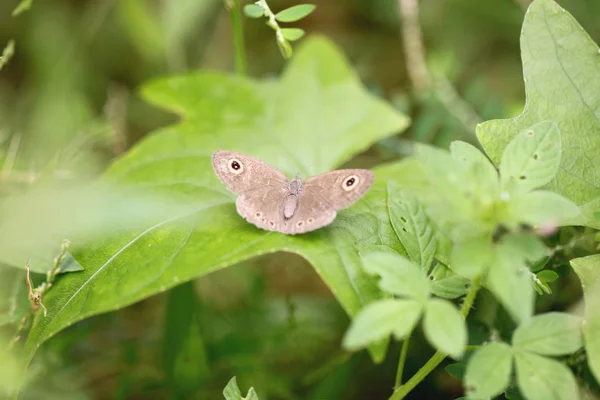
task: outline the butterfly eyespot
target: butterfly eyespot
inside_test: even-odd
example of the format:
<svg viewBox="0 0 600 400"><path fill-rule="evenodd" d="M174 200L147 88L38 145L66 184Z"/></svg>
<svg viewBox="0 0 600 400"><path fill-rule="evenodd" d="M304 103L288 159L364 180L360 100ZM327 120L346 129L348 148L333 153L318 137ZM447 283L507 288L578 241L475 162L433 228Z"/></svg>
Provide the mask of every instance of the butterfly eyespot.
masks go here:
<svg viewBox="0 0 600 400"><path fill-rule="evenodd" d="M241 174L244 170L243 164L238 160L233 158L228 161L228 168L230 172L236 175L237 175Z"/></svg>
<svg viewBox="0 0 600 400"><path fill-rule="evenodd" d="M256 211L255 216L260 219L262 217L262 213L261 212L257 212Z"/></svg>
<svg viewBox="0 0 600 400"><path fill-rule="evenodd" d="M298 228L302 227L303 223L303 221L298 221L296 224L296 225Z"/></svg>
<svg viewBox="0 0 600 400"><path fill-rule="evenodd" d="M353 190L359 182L359 177L355 175L352 175L343 180L342 186L343 190L348 191Z"/></svg>
<svg viewBox="0 0 600 400"><path fill-rule="evenodd" d="M267 220L266 218L262 218L261 220L264 224Z"/></svg>
<svg viewBox="0 0 600 400"><path fill-rule="evenodd" d="M309 224L312 224L314 222L314 218L309 218L306 220L307 224L311 225Z"/></svg>

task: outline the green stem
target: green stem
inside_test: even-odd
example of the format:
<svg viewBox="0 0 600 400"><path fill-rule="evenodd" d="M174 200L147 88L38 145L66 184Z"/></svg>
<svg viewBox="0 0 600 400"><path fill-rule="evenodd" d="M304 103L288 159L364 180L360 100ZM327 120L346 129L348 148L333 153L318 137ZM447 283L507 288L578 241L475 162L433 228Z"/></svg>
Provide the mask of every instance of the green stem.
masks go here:
<svg viewBox="0 0 600 400"><path fill-rule="evenodd" d="M416 372L406 383L395 390L389 400L402 400L409 393L430 373L448 356L442 352L438 351ZM471 309L481 283L481 279L478 275L473 280L461 309L462 316L465 320Z"/></svg>
<svg viewBox="0 0 600 400"><path fill-rule="evenodd" d="M233 29L235 56L235 62L236 72L241 75L246 75L246 60L243 31L241 19L241 10L239 0L231 0L231 22Z"/></svg>
<svg viewBox="0 0 600 400"><path fill-rule="evenodd" d="M396 391L400 387L402 383L402 379L403 371L407 354L409 341L411 336L409 334L403 341L397 370L396 374L395 385L394 387Z"/></svg>

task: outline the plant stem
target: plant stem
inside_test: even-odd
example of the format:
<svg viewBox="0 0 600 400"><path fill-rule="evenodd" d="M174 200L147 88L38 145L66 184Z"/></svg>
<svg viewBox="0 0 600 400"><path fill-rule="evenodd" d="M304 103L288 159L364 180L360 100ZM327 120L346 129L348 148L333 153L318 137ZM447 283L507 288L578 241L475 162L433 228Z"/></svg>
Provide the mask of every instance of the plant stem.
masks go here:
<svg viewBox="0 0 600 400"><path fill-rule="evenodd" d="M241 19L241 10L239 0L232 0L230 13L231 17L231 22L233 29L235 56L235 64L236 72L241 75L246 75L246 60L243 31Z"/></svg>
<svg viewBox="0 0 600 400"><path fill-rule="evenodd" d="M437 351L415 374L406 383L395 390L389 400L401 400L409 393L430 373L444 360L447 355L443 352ZM472 280L470 289L461 308L461 313L465 320L469 313L481 284L481 279L479 275Z"/></svg>
<svg viewBox="0 0 600 400"><path fill-rule="evenodd" d="M397 370L394 388L396 391L400 387L402 383L402 379L403 371L407 354L409 341L411 336L409 334L403 341Z"/></svg>

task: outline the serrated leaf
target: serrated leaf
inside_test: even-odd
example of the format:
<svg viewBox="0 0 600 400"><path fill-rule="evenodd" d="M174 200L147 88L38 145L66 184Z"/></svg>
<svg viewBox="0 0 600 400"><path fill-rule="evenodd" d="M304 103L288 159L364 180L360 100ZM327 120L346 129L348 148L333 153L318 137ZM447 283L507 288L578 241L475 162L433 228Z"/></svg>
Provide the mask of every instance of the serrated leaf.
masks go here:
<svg viewBox="0 0 600 400"><path fill-rule="evenodd" d="M529 400L566 399L575 400L579 399L579 391L574 377L570 370L563 364L557 361L531 353L520 352L515 354L516 372L517 381L520 389L524 396Z"/></svg>
<svg viewBox="0 0 600 400"><path fill-rule="evenodd" d="M252 18L259 18L263 17L264 13L264 12L263 8L255 4L246 4L243 8L244 13L247 17Z"/></svg>
<svg viewBox="0 0 600 400"><path fill-rule="evenodd" d="M425 314L423 328L428 341L437 349L448 354L456 359L460 359L464 352L467 342L467 329L463 317L453 304L446 300L436 299L430 299L427 304Z"/></svg>
<svg viewBox="0 0 600 400"><path fill-rule="evenodd" d="M388 197L387 201L390 215L390 221L395 231L410 259L426 271L430 268L436 250L437 242L435 237L433 228L426 214L423 206L414 195L407 191L400 190L398 186L391 180L388 185Z"/></svg>
<svg viewBox="0 0 600 400"><path fill-rule="evenodd" d="M27 361L44 341L66 327L89 316L121 308L184 282L258 255L280 251L298 253L310 262L347 312L353 316L366 304L382 297L381 292L362 268L358 252L362 244L384 244L400 250L401 246L391 229L385 201L386 182L377 181L364 198L347 210L340 211L332 226L304 235L292 236L258 230L235 212L234 197L219 181L211 167L210 156L214 150L230 148L260 158L292 176L299 172L305 178L334 168L382 138L405 129L408 119L383 102L368 94L338 50L326 38L314 37L304 41L280 81L264 83L236 76L216 73L195 73L158 80L144 87L143 94L154 103L174 111L183 117L181 122L148 136L113 164L104 177L101 185L127 188L129 192L151 197L155 196L175 202L169 215L154 216L152 222L124 227L76 254L85 271L61 277L44 299L49 317L36 319L26 345ZM372 348L376 360L383 355L381 346Z"/></svg>
<svg viewBox="0 0 600 400"><path fill-rule="evenodd" d="M553 121L560 130L562 149L560 169L547 188L569 199L579 206L583 215L576 222L600 229L600 221L593 218L593 212L600 208L600 188L588 177L600 175L600 159L595 155L600 154L600 121L596 111L600 106L600 67L599 48L572 16L552 0L535 0L526 13L521 36L521 49L527 101L526 108L521 115L513 119L489 121L477 126L477 136L491 159L497 163L505 147L516 134L543 120Z"/></svg>
<svg viewBox="0 0 600 400"><path fill-rule="evenodd" d="M583 320L579 317L565 313L555 312L551 312L536 316L518 327L513 334L512 345L515 350L532 352L544 355L557 356L573 353L582 347L581 326Z"/></svg>
<svg viewBox="0 0 600 400"><path fill-rule="evenodd" d="M569 262L581 281L585 302L585 309L583 331L588 363L592 372L597 380L600 381L600 254L597 254L589 256L574 259Z"/></svg>
<svg viewBox="0 0 600 400"><path fill-rule="evenodd" d="M293 41L294 41L298 40L304 36L306 32L302 29L296 28L282 28L281 31L286 40Z"/></svg>
<svg viewBox="0 0 600 400"><path fill-rule="evenodd" d="M311 13L315 10L316 6L312 4L300 4L281 11L279 13L275 14L275 18L280 22L294 22L299 20L305 17Z"/></svg>
<svg viewBox="0 0 600 400"><path fill-rule="evenodd" d="M469 285L469 280L455 273L443 264L440 263L435 266L430 275L430 279L432 280L431 287L432 293L436 296L448 299L454 299L462 296L467 293Z"/></svg>
<svg viewBox="0 0 600 400"><path fill-rule="evenodd" d="M363 257L364 269L371 274L376 274L380 276L379 287L384 291L399 296L404 296L412 298L422 302L430 295L430 281L422 270L416 265L400 255L390 253L390 252L369 253Z"/></svg>
<svg viewBox="0 0 600 400"><path fill-rule="evenodd" d="M343 340L343 345L346 349L355 350L365 347L369 344L386 338L391 334L400 339L406 337L412 330L420 317L422 313L423 307L421 303L414 300L403 300L387 299L375 302L368 305L359 313L353 321Z"/></svg>
<svg viewBox="0 0 600 400"><path fill-rule="evenodd" d="M500 165L500 174L502 189L510 193L527 192L547 184L556 176L561 158L561 148L560 133L557 125L550 121L543 121L517 134L504 149Z"/></svg>
<svg viewBox="0 0 600 400"><path fill-rule="evenodd" d="M544 270L542 271L541 271L536 274L538 278L539 279L544 282L552 282L559 278L559 275L555 272L551 270Z"/></svg>
<svg viewBox="0 0 600 400"><path fill-rule="evenodd" d="M500 218L500 222L512 227L515 227L522 223L534 225L545 224L563 225L569 223L574 223L579 215L579 209L575 204L566 198L553 192L547 191L540 190L511 196L507 206L506 211Z"/></svg>
<svg viewBox="0 0 600 400"><path fill-rule="evenodd" d="M512 367L512 350L506 343L491 343L478 349L468 361L464 382L465 390L469 399L478 399L495 396L503 392L509 384Z"/></svg>

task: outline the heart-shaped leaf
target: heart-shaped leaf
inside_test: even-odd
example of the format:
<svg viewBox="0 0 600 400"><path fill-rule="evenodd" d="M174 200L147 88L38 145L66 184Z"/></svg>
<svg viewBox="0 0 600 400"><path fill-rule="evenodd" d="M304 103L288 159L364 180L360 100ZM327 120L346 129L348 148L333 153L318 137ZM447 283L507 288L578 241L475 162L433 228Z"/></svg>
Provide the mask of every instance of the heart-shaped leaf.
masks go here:
<svg viewBox="0 0 600 400"><path fill-rule="evenodd" d="M562 155L559 170L547 188L570 199L580 207L582 215L573 222L599 228L600 222L592 216L600 207L600 187L593 177L600 176L600 121L599 112L600 106L600 65L599 48L572 16L552 0L535 0L526 13L521 36L521 49L527 101L525 109L521 115L513 119L489 121L478 126L477 135L490 158L498 164L503 150L515 135L542 121L551 121L557 125L560 131L562 146Z"/></svg>
<svg viewBox="0 0 600 400"><path fill-rule="evenodd" d="M160 196L174 203L172 215L156 217L153 221L117 230L103 240L88 245L76 256L87 270L62 277L47 294L48 318L36 318L25 347L27 361L45 340L75 322L92 315L121 308L186 281L202 276L210 272L261 254L283 251L298 253L310 262L348 313L353 316L365 305L382 296L373 278L363 271L359 251L362 245L384 245L403 251L390 223L386 205L387 183L379 179L363 199L349 209L341 211L332 226L296 237L261 230L249 224L236 213L233 195L226 190L212 170L210 156L213 151L225 148L243 152L265 160L290 175L300 172L305 177L335 168L379 139L405 129L408 119L383 102L368 94L337 49L327 40L316 37L305 41L279 82L258 82L236 76L214 73L197 73L159 80L146 86L143 92L148 99L183 116L182 122L147 137L111 167L102 182L105 187L118 186L140 196ZM382 359L384 346L370 348L376 360Z"/></svg>

